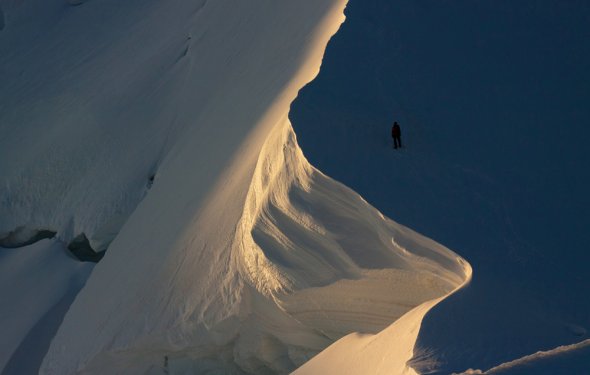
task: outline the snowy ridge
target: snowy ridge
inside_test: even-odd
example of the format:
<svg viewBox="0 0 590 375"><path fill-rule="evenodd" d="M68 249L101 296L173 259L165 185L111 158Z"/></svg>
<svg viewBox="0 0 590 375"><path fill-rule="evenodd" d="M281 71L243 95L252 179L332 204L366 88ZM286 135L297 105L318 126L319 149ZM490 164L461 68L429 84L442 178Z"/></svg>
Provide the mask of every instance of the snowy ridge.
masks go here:
<svg viewBox="0 0 590 375"><path fill-rule="evenodd" d="M403 315L412 335L422 316L405 313L451 292L470 278L470 266L452 251L384 217L357 194L314 169L303 156L288 119L289 108L300 89L317 75L327 42L343 21L344 0L314 0L293 2L220 0L216 1L88 1L69 8L57 1L24 3L5 8L7 23L0 37L0 60L7 83L0 91L0 131L7 136L0 139L1 197L0 235L8 235L21 226L24 233L42 229L55 231L59 240L66 242L84 232L96 249L109 248L63 318L40 368L41 374L137 374L188 373L269 374L290 372L349 332L378 333ZM22 20L37 14L40 22L32 25ZM109 22L104 25L96 21L103 14ZM42 123L45 137L37 136Z"/></svg>
<svg viewBox="0 0 590 375"><path fill-rule="evenodd" d="M257 290L272 296L284 310L306 325L319 329L332 340L352 331L377 332L423 301L437 298L463 284L470 274L469 266L451 251L384 217L353 191L324 175L309 164L299 149L290 122L286 121L271 132L262 150L247 200L245 213L242 222L246 229L238 231L246 273Z"/></svg>
<svg viewBox="0 0 590 375"><path fill-rule="evenodd" d="M544 359L555 357L575 351L586 348L590 346L590 339L587 339L575 344L564 345L545 351L540 351L493 367L485 371L470 369L458 374L452 374L455 375L484 375L488 374L490 375L504 372L510 370L518 370L519 367L523 367Z"/></svg>
<svg viewBox="0 0 590 375"><path fill-rule="evenodd" d="M411 363L416 354L416 342L424 316L438 303L465 285L470 281L472 271L470 266L462 260L457 258L457 263L462 265L463 282L457 285L455 289L440 297L429 300L412 309L386 328L375 334L365 334L353 333L344 337L333 344L293 373L295 375L308 375L328 373L336 373L346 375L360 375L364 374L385 375L391 374L410 375L417 375L422 372L417 371Z"/></svg>
<svg viewBox="0 0 590 375"><path fill-rule="evenodd" d="M152 307L141 309L147 312L158 310L160 315L153 326L143 324L115 347L102 347L82 369L88 373L141 373L168 370L172 373L187 371L197 373L215 370L230 373L285 373L294 369L337 339L353 331L376 333L417 305L449 293L469 277L469 266L449 250L385 218L355 193L311 167L303 157L288 121L284 119L272 130L261 151L233 240L226 242L221 252L211 252L205 247L196 253L199 262L186 253L174 272L161 275L170 286L168 293L178 294L178 299L163 298ZM419 326L420 316L406 319ZM46 373L56 373L55 367L47 367ZM395 356L395 352L388 341L388 352ZM206 232L203 228L193 233L201 235ZM186 274L190 270L199 270L194 274ZM155 282L152 287L159 288L160 282ZM390 240L397 237L397 246ZM183 294L178 288L188 288Z"/></svg>

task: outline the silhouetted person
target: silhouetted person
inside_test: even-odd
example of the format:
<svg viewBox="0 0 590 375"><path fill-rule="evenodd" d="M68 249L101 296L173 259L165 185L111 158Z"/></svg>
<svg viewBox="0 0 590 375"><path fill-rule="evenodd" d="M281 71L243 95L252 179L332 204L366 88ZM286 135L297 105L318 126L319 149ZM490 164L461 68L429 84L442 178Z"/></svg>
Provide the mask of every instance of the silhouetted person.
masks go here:
<svg viewBox="0 0 590 375"><path fill-rule="evenodd" d="M400 148L402 147L401 138L401 129L398 123L396 122L395 121L392 127L392 136L394 144L394 149Z"/></svg>

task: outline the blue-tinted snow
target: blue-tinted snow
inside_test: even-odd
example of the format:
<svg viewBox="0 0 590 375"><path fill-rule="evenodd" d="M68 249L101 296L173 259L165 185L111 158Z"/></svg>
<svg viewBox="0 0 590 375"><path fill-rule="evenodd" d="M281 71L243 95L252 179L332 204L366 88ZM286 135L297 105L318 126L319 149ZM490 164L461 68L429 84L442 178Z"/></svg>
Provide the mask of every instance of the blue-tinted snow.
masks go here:
<svg viewBox="0 0 590 375"><path fill-rule="evenodd" d="M290 114L302 148L309 160L324 172L351 187L388 216L450 247L466 258L474 268L473 283L432 310L424 320L418 346L434 354L439 374L470 368L487 368L538 351L576 342L589 337L573 327L590 328L589 272L590 216L590 149L587 145L590 127L590 3L583 1L427 1L351 0L347 10L347 21L329 45L319 77L302 91ZM404 150L393 151L389 129L394 120L401 122Z"/></svg>

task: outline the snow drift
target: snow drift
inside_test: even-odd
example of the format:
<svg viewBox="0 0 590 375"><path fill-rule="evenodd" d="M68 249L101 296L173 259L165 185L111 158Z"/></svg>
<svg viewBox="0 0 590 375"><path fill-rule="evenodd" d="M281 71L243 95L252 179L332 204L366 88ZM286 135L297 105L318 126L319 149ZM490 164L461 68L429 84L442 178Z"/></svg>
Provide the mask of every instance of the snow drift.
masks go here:
<svg viewBox="0 0 590 375"><path fill-rule="evenodd" d="M590 273L586 272L590 259L590 199L590 150L587 146L590 118L590 43L590 3L550 1L528 2L375 0L349 2L346 22L329 44L319 76L301 91L289 114L304 154L314 166L358 192L383 213L459 251L472 264L477 276L470 285L434 307L423 319L412 366L422 372L444 375L469 369L488 369L511 360L588 339L590 328ZM562 368L544 362L533 370L519 368L514 374L585 374L590 366L590 355L582 351L560 359ZM405 149L392 151L390 131L393 120L401 124ZM574 357L585 358L578 368Z"/></svg>
<svg viewBox="0 0 590 375"><path fill-rule="evenodd" d="M357 194L314 169L302 155L287 116L298 90L316 76L326 44L343 21L344 0L274 1L126 1L79 2L66 8L61 1L32 1L3 7L6 21L0 37L3 88L0 92L1 169L0 234L8 236L20 227L25 234L52 230L59 241L68 242L84 233L94 250L108 249L65 316L41 366L41 374L104 373L287 373L349 332L377 333L414 307L450 293L470 278L470 266L453 252L384 217ZM31 15L39 18L35 26L25 21ZM409 340L402 350L412 349Z"/></svg>
<svg viewBox="0 0 590 375"><path fill-rule="evenodd" d="M84 371L88 373L157 373L161 371L199 373L214 371L225 373L286 373L296 368L335 340L352 331L377 333L416 305L451 292L468 277L469 267L451 251L385 218L355 193L312 168L301 155L288 121L273 128L263 147L241 205L243 209L233 223L226 223L226 212L218 206L230 202L224 197L189 226L182 242L150 258L145 253L146 264L114 275L111 267L122 262L118 254L131 255L112 250L99 266L71 309L45 361L45 373ZM92 313L92 318L83 325L80 319L88 314L87 307L102 290L110 291ZM73 367L64 367L64 359L72 358ZM220 225L232 227L219 231ZM109 276L99 279L101 271ZM153 267L154 271L145 272L146 267ZM125 239L126 226L120 238Z"/></svg>

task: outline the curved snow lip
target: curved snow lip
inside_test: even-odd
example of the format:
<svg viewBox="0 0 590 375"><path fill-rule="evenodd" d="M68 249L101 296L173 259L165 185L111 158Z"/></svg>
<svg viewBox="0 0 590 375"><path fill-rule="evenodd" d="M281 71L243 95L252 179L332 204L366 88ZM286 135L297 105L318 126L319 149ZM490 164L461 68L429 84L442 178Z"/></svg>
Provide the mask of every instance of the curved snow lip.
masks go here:
<svg viewBox="0 0 590 375"><path fill-rule="evenodd" d="M352 332L377 333L415 306L452 292L469 280L471 273L469 264L449 249L385 217L354 191L323 174L308 163L297 144L290 122L286 122L272 131L261 153L246 202L242 223L244 227L237 232L245 267L243 271L256 289L273 298L285 312L307 327L313 328L333 340Z"/></svg>
<svg viewBox="0 0 590 375"><path fill-rule="evenodd" d="M460 268L463 279L453 290L437 298L425 302L417 306L377 334L362 334L357 332L348 335L333 344L294 372L293 375L309 375L325 373L336 373L346 375L356 375L369 374L380 375L399 374L416 375L420 374L412 366L412 360L415 356L415 345L424 316L436 305L470 283L472 276L472 269L469 263L457 255L455 259Z"/></svg>
<svg viewBox="0 0 590 375"><path fill-rule="evenodd" d="M283 123L291 103L300 88L317 74L326 43L343 21L344 0L315 0L301 3L256 1L246 4L227 1L211 2L191 22L191 34L198 35L188 55L167 71L162 90L150 96L167 95L174 89L176 103L158 102L160 121L174 113L173 120L187 124L183 131L170 135L169 148L160 165L158 181L128 219L68 312L52 343L40 369L40 373L145 373L153 369L196 372L208 371L285 373L310 357L301 347L311 346L316 353L330 342L310 330L301 330L301 324L287 316L265 292L253 287L248 274L243 273L245 263L240 249L242 236L234 236L244 222L244 207L258 158L269 133ZM278 335L293 343L288 350L275 350ZM168 49L159 51L166 59L179 56ZM277 335L266 335L266 331L279 329ZM81 6L80 11L92 11Z"/></svg>
<svg viewBox="0 0 590 375"><path fill-rule="evenodd" d="M107 187L88 205L81 203L93 186L97 171L89 167L87 174L72 170L79 182L57 211L58 234L70 227L67 237L83 231L98 243L108 243L116 236L105 256L69 309L42 363L41 374L182 372L287 373L349 332L377 333L394 321L402 334L413 335L415 330L399 327L401 323L415 324L417 320L408 318L426 302L447 294L463 281L466 266L456 253L384 217L353 191L313 168L304 158L288 120L288 110L299 89L317 75L326 43L343 21L344 0L292 2L178 1L174 6L155 1L135 16L142 20L132 34L113 32L119 44L76 61L75 74L64 75L64 83L77 76L81 87L98 80L112 83L113 75L83 77L106 67L126 84L109 88L135 99L116 104L129 112L110 114L113 126L123 123L126 132L149 135L134 142L135 157L116 159L107 152L89 152L89 159L75 160L72 166L105 166L99 170L109 176ZM93 13L93 2L70 13L60 34ZM146 173L158 164L158 180L143 201ZM104 138L104 145L117 144L129 156L129 140ZM31 168L15 174L20 182L43 168ZM68 226L66 218L85 207L83 218ZM88 112L96 111L94 96L80 96L88 101ZM27 199L10 203L20 207L33 207ZM156 38L150 50L142 42L150 35ZM74 113L64 129L71 128L80 114ZM145 133L141 125L148 116L151 131ZM132 24L135 17L123 20L122 31ZM118 220L111 226L116 211L129 220ZM91 121L91 128L102 134L103 127ZM32 196L46 202L46 196L33 191ZM127 56L128 46L143 46ZM120 199L107 206L115 191ZM62 184L52 186L61 198ZM99 109L111 108L112 102L101 103ZM54 88L69 95L68 86ZM155 69L137 71L141 64Z"/></svg>

